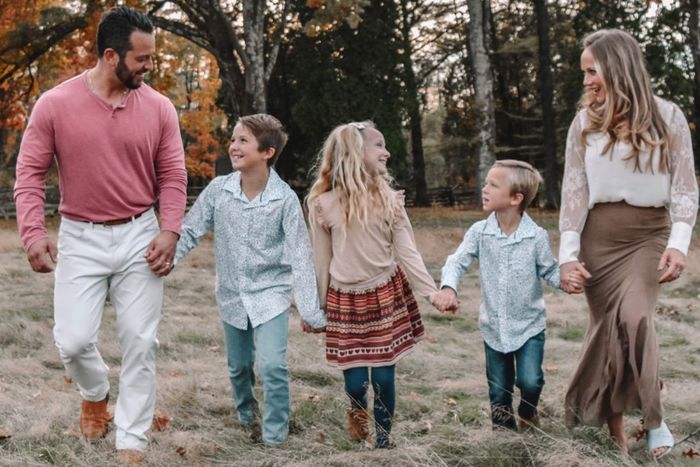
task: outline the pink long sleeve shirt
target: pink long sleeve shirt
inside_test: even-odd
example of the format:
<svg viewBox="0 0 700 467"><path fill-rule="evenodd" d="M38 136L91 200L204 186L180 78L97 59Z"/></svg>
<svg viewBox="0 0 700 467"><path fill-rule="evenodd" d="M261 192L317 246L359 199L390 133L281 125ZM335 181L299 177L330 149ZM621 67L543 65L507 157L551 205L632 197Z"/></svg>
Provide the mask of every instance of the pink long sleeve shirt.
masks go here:
<svg viewBox="0 0 700 467"><path fill-rule="evenodd" d="M26 251L36 242L47 237L44 218L45 188L46 175L55 156L58 165L61 197L59 208L61 215L73 220L98 222L129 217L146 210L159 200L162 228L179 234L184 213L187 177L184 161L184 152L175 108L168 99L145 84L129 93L123 103L115 108L102 101L88 87L86 72L64 82L42 95L35 105L22 140L17 163L14 193L20 234Z"/></svg>

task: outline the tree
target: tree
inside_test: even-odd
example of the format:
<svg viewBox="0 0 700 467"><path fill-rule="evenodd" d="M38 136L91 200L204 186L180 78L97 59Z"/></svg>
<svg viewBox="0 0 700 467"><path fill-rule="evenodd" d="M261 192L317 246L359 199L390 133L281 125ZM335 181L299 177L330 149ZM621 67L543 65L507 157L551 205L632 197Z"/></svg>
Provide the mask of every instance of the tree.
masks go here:
<svg viewBox="0 0 700 467"><path fill-rule="evenodd" d="M267 0L244 0L240 3L221 3L217 0L174 0L149 2L149 16L156 25L188 40L208 51L216 59L222 84L219 96L219 104L231 121L241 115L267 111L267 87L276 63L281 40L287 23L289 7L289 0L274 2L269 9ZM171 4L175 7L168 9L163 7Z"/></svg>
<svg viewBox="0 0 700 467"><path fill-rule="evenodd" d="M402 98L403 94L399 53L400 45L395 29L398 18L394 0L372 0L365 9L362 21L354 28L347 22L339 22L336 26L311 35L305 34L303 29L292 28L283 42L277 71L271 81L270 92L277 97L270 104L270 111L286 123L290 134L288 146L277 164L279 171L302 185L306 184L310 168L324 139L336 125L352 121L372 119L385 136L387 146L392 155L389 161L392 173L400 183L409 178L410 168L406 164L406 149L402 129ZM305 7L305 0L296 0L292 6L292 15L298 15L297 24L305 24L313 18L314 12Z"/></svg>
<svg viewBox="0 0 700 467"><path fill-rule="evenodd" d="M467 0L469 15L469 46L471 62L474 75L475 102L480 129L479 134L479 150L478 187L482 186L488 171L495 161L495 135L496 129L495 120L493 90L493 79L491 64L486 45L489 43L487 31L489 24L487 15L490 11L490 0ZM480 191L477 189L477 196L480 200Z"/></svg>
<svg viewBox="0 0 700 467"><path fill-rule="evenodd" d="M544 141L545 173L546 207L554 209L558 208L559 202L559 166L557 158L557 148L555 118L555 112L553 103L554 94L550 54L549 31L549 17L545 0L534 0L537 22L539 67L539 74L542 114L542 124Z"/></svg>
<svg viewBox="0 0 700 467"><path fill-rule="evenodd" d="M698 143L698 133L700 130L700 0L689 0L689 39L693 65L694 74L693 85L694 105L693 126L693 134L695 135L696 149L696 167L700 158L700 154L697 153L700 148L700 143Z"/></svg>

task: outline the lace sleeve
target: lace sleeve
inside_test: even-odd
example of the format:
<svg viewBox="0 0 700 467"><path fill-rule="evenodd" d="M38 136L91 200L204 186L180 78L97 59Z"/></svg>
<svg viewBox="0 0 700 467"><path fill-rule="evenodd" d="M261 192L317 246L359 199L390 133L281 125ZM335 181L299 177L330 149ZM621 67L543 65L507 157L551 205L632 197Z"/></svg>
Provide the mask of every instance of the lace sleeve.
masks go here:
<svg viewBox="0 0 700 467"><path fill-rule="evenodd" d="M581 111L575 118L568 131L565 155L565 167L562 188L562 194L559 227L561 233L560 256L559 260L561 264L577 260L580 247L580 234L583 229L588 214L589 194L588 182L585 167L585 148L581 139L583 114Z"/></svg>
<svg viewBox="0 0 700 467"><path fill-rule="evenodd" d="M695 223L698 209L698 185L695 175L694 162L691 138L689 127L685 117L680 109L674 104L671 119L668 123L669 129L669 145L671 164L671 184L669 212L672 224L672 230L667 247L675 248L686 253L692 236L692 229Z"/></svg>

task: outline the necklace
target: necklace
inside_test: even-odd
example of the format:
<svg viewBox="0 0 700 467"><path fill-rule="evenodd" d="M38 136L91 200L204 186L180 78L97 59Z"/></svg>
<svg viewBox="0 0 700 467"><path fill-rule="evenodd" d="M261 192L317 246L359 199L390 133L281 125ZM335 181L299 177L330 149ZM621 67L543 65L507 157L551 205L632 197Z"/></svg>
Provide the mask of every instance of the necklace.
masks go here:
<svg viewBox="0 0 700 467"><path fill-rule="evenodd" d="M91 92L101 99L104 100L99 94L96 90L92 79L91 72L93 70L89 70L86 74L88 87ZM122 92L120 101L117 105L112 104L114 108L121 106L125 101L127 97L130 92L130 88L127 88ZM111 104L111 103L108 100L107 102Z"/></svg>

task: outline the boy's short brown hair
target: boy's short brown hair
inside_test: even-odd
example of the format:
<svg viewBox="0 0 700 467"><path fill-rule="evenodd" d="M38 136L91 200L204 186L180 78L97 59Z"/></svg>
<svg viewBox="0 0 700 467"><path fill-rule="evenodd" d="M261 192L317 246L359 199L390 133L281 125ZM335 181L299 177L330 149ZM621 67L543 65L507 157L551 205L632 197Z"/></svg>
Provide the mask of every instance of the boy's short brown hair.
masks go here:
<svg viewBox="0 0 700 467"><path fill-rule="evenodd" d="M522 214L534 199L538 191L539 186L543 180L541 174L529 163L522 161L510 159L496 161L493 166L508 169L510 173L510 184L511 196L521 192L523 199L519 206L519 210Z"/></svg>
<svg viewBox="0 0 700 467"><path fill-rule="evenodd" d="M286 145L288 139L288 135L284 127L280 121L272 115L260 113L240 117L237 122L249 129L258 141L258 150L263 151L272 148L275 150L273 157L268 160L268 166L273 166Z"/></svg>

